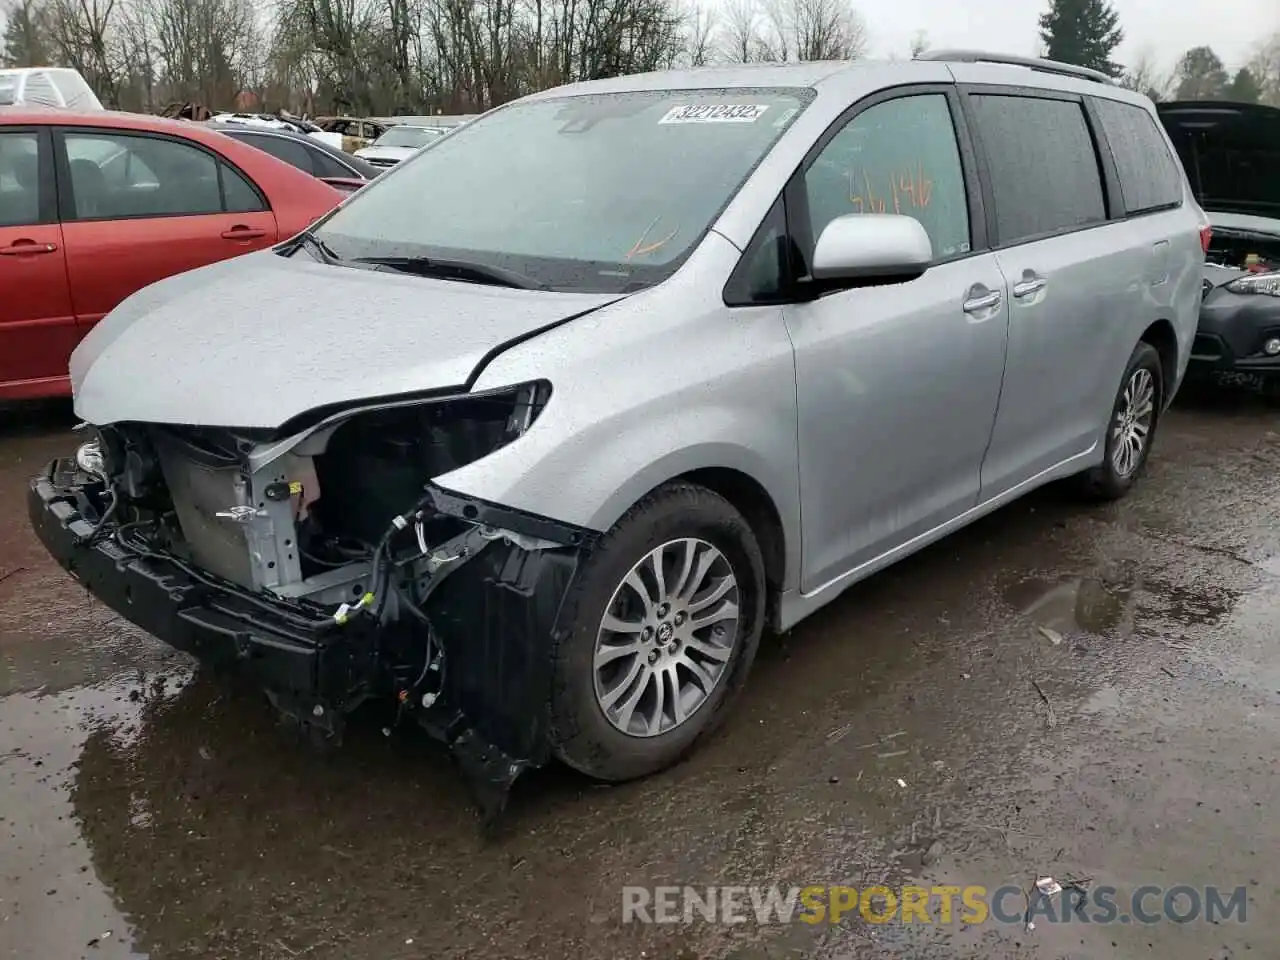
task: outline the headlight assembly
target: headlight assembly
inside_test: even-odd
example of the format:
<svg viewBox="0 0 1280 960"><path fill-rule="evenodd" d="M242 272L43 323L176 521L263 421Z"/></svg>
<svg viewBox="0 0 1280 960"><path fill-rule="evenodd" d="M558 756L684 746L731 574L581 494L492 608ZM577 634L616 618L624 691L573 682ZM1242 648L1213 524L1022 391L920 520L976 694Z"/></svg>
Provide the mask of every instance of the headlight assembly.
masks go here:
<svg viewBox="0 0 1280 960"><path fill-rule="evenodd" d="M1239 278L1225 285L1229 292L1240 295L1252 295L1256 294L1280 297L1280 272L1272 272L1252 275Z"/></svg>
<svg viewBox="0 0 1280 960"><path fill-rule="evenodd" d="M101 448L100 440L95 439L82 444L76 451L75 460L79 469L85 473L100 479L106 479L107 475L105 460Z"/></svg>

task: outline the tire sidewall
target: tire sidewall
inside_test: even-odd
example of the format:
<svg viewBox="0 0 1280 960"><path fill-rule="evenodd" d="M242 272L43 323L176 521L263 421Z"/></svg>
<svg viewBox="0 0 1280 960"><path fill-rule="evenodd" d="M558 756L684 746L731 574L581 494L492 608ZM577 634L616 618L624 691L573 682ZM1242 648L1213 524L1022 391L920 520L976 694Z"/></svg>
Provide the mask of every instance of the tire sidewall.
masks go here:
<svg viewBox="0 0 1280 960"><path fill-rule="evenodd" d="M1118 387L1105 428L1104 459L1101 467L1102 475L1100 479L1116 493L1127 491L1144 472L1152 450L1163 409L1166 386L1158 352L1149 344L1144 341L1137 344L1126 366ZM1122 406L1126 389L1134 373L1140 368L1147 369L1152 376L1155 389L1154 406L1147 437L1137 465L1128 475L1122 475L1116 470L1113 457L1116 440L1114 430L1116 419Z"/></svg>
<svg viewBox="0 0 1280 960"><path fill-rule="evenodd" d="M728 502L709 492L683 487L667 500L659 498L646 509L634 510L587 559L565 623L564 652L557 660L553 692L553 746L564 761L588 774L610 780L624 780L645 775L676 762L717 725L752 665L763 626L765 603L763 560L747 522ZM710 696L689 719L672 731L645 738L628 736L617 729L604 714L595 695L594 656L600 622L619 585L637 562L662 543L686 537L704 540L721 551L737 579L739 591L739 621L733 649L720 680Z"/></svg>

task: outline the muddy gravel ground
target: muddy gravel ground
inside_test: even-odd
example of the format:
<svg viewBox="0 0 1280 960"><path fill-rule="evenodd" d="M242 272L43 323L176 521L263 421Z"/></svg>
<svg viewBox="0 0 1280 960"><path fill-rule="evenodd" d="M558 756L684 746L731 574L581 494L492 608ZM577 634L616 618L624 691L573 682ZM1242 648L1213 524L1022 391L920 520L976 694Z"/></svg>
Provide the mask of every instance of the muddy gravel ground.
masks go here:
<svg viewBox="0 0 1280 960"><path fill-rule="evenodd" d="M679 768L640 783L606 789L556 767L523 778L495 835L483 836L464 790L439 750L408 728L383 736L381 717L359 718L340 752L319 756L286 733L255 691L199 674L188 660L115 617L48 561L27 529L24 500L28 475L75 444L63 404L0 409L0 955L24 958L405 958L1158 957L1165 960L1280 956L1280 925L1271 914L1280 881L1277 756L1280 728L1280 407L1236 393L1180 403L1164 422L1146 479L1123 504L1085 507L1058 489L1043 490L856 587L789 636L767 640L745 694L719 735ZM910 883L1028 887L1044 875L1129 892L1143 885L1247 888L1246 918L1148 923L870 923L854 914L838 924L623 924L623 885Z"/></svg>

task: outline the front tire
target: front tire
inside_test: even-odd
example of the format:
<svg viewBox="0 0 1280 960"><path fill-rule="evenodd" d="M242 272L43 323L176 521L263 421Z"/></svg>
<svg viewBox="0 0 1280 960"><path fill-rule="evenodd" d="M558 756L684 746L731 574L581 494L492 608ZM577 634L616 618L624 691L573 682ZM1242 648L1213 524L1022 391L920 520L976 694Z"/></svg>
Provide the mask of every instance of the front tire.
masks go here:
<svg viewBox="0 0 1280 960"><path fill-rule="evenodd" d="M677 481L649 493L592 547L566 600L553 658L550 743L561 761L598 780L621 781L648 775L676 763L719 724L748 674L764 627L765 579L761 550L745 518L726 500L708 489Z"/></svg>
<svg viewBox="0 0 1280 960"><path fill-rule="evenodd" d="M1086 494L1097 500L1116 500L1127 494L1143 471L1147 463L1163 406L1165 383L1159 354L1150 344L1140 341L1134 348L1120 383L1107 427L1103 462L1080 475L1081 486Z"/></svg>

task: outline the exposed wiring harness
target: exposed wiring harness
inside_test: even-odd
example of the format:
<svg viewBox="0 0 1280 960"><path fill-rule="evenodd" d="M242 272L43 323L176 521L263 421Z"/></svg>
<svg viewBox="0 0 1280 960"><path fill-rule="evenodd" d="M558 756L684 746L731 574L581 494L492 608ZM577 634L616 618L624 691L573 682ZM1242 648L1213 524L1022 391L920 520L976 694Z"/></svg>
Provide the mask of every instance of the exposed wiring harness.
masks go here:
<svg viewBox="0 0 1280 960"><path fill-rule="evenodd" d="M407 610L426 627L426 640L422 670L410 688L415 691L421 688L428 674L437 663L439 676L435 690L424 694L421 701L423 706L429 708L443 691L445 682L445 671L448 663L441 649L437 660L437 652L438 644L436 640L433 626L430 620L409 593L396 585L397 595Z"/></svg>
<svg viewBox="0 0 1280 960"><path fill-rule="evenodd" d="M387 594L394 589L393 571L396 565L388 562L387 553L391 542L396 534L407 529L412 521L420 527L421 510L429 501L429 496L424 496L408 511L394 517L372 552L369 590L353 604L344 602L333 614L333 621L340 625L347 623L351 617L362 612L367 612L379 619L385 608ZM423 535L419 532L418 539L420 546L424 543Z"/></svg>
<svg viewBox="0 0 1280 960"><path fill-rule="evenodd" d="M363 612L380 619L386 607L388 594L394 594L400 606L425 627L426 638L422 668L417 678L409 688L402 692L402 705L409 692L419 690L434 667L440 674L434 690L422 694L421 703L424 708L432 706L443 692L445 680L445 659L437 641L431 620L421 608L420 603L396 578L397 570L431 553L422 523L422 508L429 500L424 496L412 509L394 517L373 551L368 591L354 604L343 603L333 615L333 622L344 625L353 616ZM395 535L406 530L412 522L419 553L397 563L388 555ZM460 559L460 555L447 560Z"/></svg>

